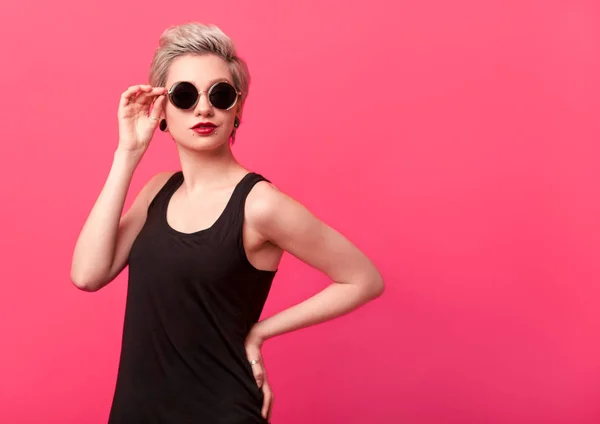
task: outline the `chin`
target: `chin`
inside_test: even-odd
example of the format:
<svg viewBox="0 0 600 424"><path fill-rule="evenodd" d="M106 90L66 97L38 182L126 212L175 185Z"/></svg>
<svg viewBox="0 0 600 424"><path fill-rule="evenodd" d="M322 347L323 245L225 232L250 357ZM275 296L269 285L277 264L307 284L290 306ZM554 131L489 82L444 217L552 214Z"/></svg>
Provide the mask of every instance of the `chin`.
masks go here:
<svg viewBox="0 0 600 424"><path fill-rule="evenodd" d="M191 137L186 137L185 142L181 143L186 149L196 151L206 151L215 150L229 146L229 139L225 139L221 137L211 136L193 136Z"/></svg>

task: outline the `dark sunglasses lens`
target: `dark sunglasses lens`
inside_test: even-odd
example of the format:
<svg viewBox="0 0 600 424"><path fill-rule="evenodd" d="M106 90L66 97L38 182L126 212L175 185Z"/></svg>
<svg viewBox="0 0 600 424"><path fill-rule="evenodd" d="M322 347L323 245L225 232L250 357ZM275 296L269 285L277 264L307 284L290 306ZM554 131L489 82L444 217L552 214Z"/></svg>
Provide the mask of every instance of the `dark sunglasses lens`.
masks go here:
<svg viewBox="0 0 600 424"><path fill-rule="evenodd" d="M198 97L198 93L194 85L190 83L186 82L182 82L177 84L172 91L171 96L171 100L173 104L177 107L181 109L189 109L193 107L196 103Z"/></svg>
<svg viewBox="0 0 600 424"><path fill-rule="evenodd" d="M209 94L209 100L213 106L219 109L229 109L235 103L237 95L235 88L227 82L222 82L215 85L211 90Z"/></svg>

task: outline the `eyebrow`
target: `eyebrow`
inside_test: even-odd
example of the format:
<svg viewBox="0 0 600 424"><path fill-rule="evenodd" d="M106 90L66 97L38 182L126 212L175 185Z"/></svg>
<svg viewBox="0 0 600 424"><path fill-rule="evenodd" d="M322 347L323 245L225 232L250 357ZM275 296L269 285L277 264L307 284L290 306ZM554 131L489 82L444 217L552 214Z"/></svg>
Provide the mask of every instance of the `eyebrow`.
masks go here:
<svg viewBox="0 0 600 424"><path fill-rule="evenodd" d="M234 84L226 78L225 77L219 78L213 79L207 82L206 89L207 89L213 85L218 82L226 82L232 85ZM196 85L194 82L190 81L191 82L195 85Z"/></svg>
<svg viewBox="0 0 600 424"><path fill-rule="evenodd" d="M223 81L227 82L233 86L234 85L229 79L225 77L220 77L222 78L217 78L213 79L208 82L207 87L209 87L218 82L222 82ZM181 80L179 81L184 81L192 83L195 87L196 85L196 83L194 81L186 80ZM173 82L170 87L172 87L177 81Z"/></svg>
<svg viewBox="0 0 600 424"><path fill-rule="evenodd" d="M217 78L209 81L208 86L212 85L217 82L225 81L226 82L231 83L228 78L223 77L221 78Z"/></svg>

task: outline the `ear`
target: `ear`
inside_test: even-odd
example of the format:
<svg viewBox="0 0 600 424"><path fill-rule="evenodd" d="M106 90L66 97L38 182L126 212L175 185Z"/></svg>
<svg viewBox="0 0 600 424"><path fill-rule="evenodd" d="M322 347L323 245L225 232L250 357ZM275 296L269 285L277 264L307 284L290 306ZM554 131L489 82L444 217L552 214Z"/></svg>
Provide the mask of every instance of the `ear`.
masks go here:
<svg viewBox="0 0 600 424"><path fill-rule="evenodd" d="M243 105L238 103L235 107L235 117L239 120L241 121L241 118L243 114Z"/></svg>

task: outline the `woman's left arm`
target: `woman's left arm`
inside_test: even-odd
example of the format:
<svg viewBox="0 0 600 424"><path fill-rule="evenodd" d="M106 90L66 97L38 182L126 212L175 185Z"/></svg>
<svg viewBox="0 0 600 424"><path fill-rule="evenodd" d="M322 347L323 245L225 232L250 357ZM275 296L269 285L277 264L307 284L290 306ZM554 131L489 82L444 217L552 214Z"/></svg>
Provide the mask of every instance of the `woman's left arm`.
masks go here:
<svg viewBox="0 0 600 424"><path fill-rule="evenodd" d="M302 302L255 324L248 337L248 342L256 346L261 346L264 341L278 335L320 323L338 317L355 309L382 294L385 288L382 277L374 265L356 246L340 233L314 216L306 207L268 183L259 183L250 194L248 199L247 216L254 230L266 240L278 246L309 265L325 273L333 282L322 291Z"/></svg>
<svg viewBox="0 0 600 424"><path fill-rule="evenodd" d="M263 240L274 244L327 275L334 282L320 292L304 301L259 322L254 325L247 336L245 346L248 359L255 361L252 367L255 380L265 394L261 413L270 422L274 397L270 387L262 361L261 348L264 341L278 335L320 323L338 317L355 309L382 294L384 289L383 279L373 263L353 244L341 234L315 217L308 209L267 182L259 182L249 194L246 203L246 217L254 232L258 233Z"/></svg>

